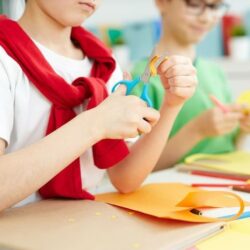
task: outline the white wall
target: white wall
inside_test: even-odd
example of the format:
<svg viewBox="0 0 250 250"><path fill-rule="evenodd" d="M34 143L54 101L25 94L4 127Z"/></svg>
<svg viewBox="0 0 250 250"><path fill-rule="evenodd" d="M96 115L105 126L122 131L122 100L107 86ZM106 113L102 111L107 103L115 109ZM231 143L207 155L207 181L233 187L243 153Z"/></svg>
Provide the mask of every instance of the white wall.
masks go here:
<svg viewBox="0 0 250 250"><path fill-rule="evenodd" d="M94 24L111 24L118 23L118 24L143 20L147 19L151 19L158 16L157 10L154 4L154 0L102 0L101 4L99 8L96 12L86 23L91 25Z"/></svg>
<svg viewBox="0 0 250 250"><path fill-rule="evenodd" d="M138 21L148 19L152 19L158 16L158 12L156 8L153 0L102 0L100 8L97 11L94 16L89 19L86 23L87 25L104 24L112 24L116 23L121 24L119 23ZM231 6L230 12L241 13L247 10L245 9L250 9L250 0L226 0Z"/></svg>
<svg viewBox="0 0 250 250"><path fill-rule="evenodd" d="M101 6L93 16L86 22L87 25L104 24L111 24L118 23L118 24L143 20L152 19L158 16L158 13L153 0L101 0ZM3 0L4 8L14 18L18 18L22 12L24 0ZM242 13L243 12L250 7L250 0L226 0L231 6L231 11L238 13Z"/></svg>
<svg viewBox="0 0 250 250"><path fill-rule="evenodd" d="M7 14L14 19L18 19L21 15L23 11L24 7L24 4L25 0L3 0L3 10L5 14Z"/></svg>
<svg viewBox="0 0 250 250"><path fill-rule="evenodd" d="M248 9L250 8L250 0L227 0L225 1L229 3L231 7L231 11L234 12L239 13L243 13Z"/></svg>

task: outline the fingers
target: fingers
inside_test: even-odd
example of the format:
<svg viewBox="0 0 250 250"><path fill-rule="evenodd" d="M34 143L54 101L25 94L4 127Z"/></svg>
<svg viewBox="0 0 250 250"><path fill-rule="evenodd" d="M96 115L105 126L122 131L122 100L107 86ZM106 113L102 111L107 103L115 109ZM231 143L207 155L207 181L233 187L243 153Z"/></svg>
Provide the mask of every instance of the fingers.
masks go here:
<svg viewBox="0 0 250 250"><path fill-rule="evenodd" d="M225 121L229 122L232 121L238 121L242 119L243 119L244 116L245 115L240 112L228 112L224 114L224 117Z"/></svg>
<svg viewBox="0 0 250 250"><path fill-rule="evenodd" d="M188 87L190 86L186 87L185 86L183 87L179 87L171 86L169 89L169 91L170 93L175 95L179 97L188 97L192 96L195 90L195 87L194 86Z"/></svg>
<svg viewBox="0 0 250 250"><path fill-rule="evenodd" d="M157 111L151 108L147 108L147 107L142 109L142 113L143 119L140 119L140 122L138 124L138 132L141 133L150 133L152 129L152 128L158 121L160 117L160 113Z"/></svg>
<svg viewBox="0 0 250 250"><path fill-rule="evenodd" d="M197 75L196 74L196 70L191 61L189 58L180 56L173 56L168 60L163 62L158 68L158 74L160 75L163 85L166 90L170 90L171 93L183 98L186 99L192 96L198 83Z"/></svg>
<svg viewBox="0 0 250 250"><path fill-rule="evenodd" d="M250 125L250 116L248 115L246 116L245 114L244 117L240 120L247 125Z"/></svg>
<svg viewBox="0 0 250 250"><path fill-rule="evenodd" d="M178 65L183 67L188 65L192 65L192 60L186 57L180 56L172 56L167 60L163 61L159 66L157 70L157 71L159 75L163 74L167 73L165 74L171 73L171 67L172 69L173 67L172 71L174 71L176 70L176 66Z"/></svg>
<svg viewBox="0 0 250 250"><path fill-rule="evenodd" d="M155 125L160 118L160 114L159 111L156 110L152 108L144 107L142 110L142 114L144 119L149 123L151 124L151 126Z"/></svg>
<svg viewBox="0 0 250 250"><path fill-rule="evenodd" d="M160 118L160 112L152 108L150 108L146 106L141 106L137 114L137 129L138 133L143 134L145 134L150 133L153 127L158 121Z"/></svg>
<svg viewBox="0 0 250 250"><path fill-rule="evenodd" d="M241 129L245 132L248 133L250 132L250 116L248 115L246 116L244 116L244 117L240 122Z"/></svg>
<svg viewBox="0 0 250 250"><path fill-rule="evenodd" d="M220 108L216 107L215 107L203 113L198 120L198 121L200 125L199 125L202 129L203 134L206 136L218 136L227 134L231 132L239 126L239 125L241 114L233 112L229 112L227 113L223 112Z"/></svg>
<svg viewBox="0 0 250 250"><path fill-rule="evenodd" d="M240 120L242 116L242 114L238 113L229 112L231 113L226 113L221 114L221 118L222 119L218 120L218 125L217 125L219 128L220 134L225 134L230 132L238 127L239 125Z"/></svg>
<svg viewBox="0 0 250 250"><path fill-rule="evenodd" d="M177 77L180 76L185 76L196 75L197 71L195 68L196 67L190 67L190 65L185 64L181 64L179 65L175 65L167 70L165 74L166 77L171 78Z"/></svg>
<svg viewBox="0 0 250 250"><path fill-rule="evenodd" d="M196 76L177 76L173 78L170 78L168 81L168 82L171 88L172 87L190 87L195 86L197 85ZM195 85L194 83L195 81Z"/></svg>
<svg viewBox="0 0 250 250"><path fill-rule="evenodd" d="M250 133L250 124L243 124L245 123L241 124L241 128L244 132L249 133Z"/></svg>
<svg viewBox="0 0 250 250"><path fill-rule="evenodd" d="M249 116L249 106L245 104L239 104L235 103L237 104L232 104L228 105L228 106L232 113L233 112L237 112L241 114L241 118L239 119L245 119L246 117L246 120Z"/></svg>
<svg viewBox="0 0 250 250"><path fill-rule="evenodd" d="M233 103L235 104L230 104L228 105L229 109L233 112L239 112L239 113L243 111L245 107L245 105L239 104Z"/></svg>
<svg viewBox="0 0 250 250"><path fill-rule="evenodd" d="M223 135L231 132L239 126L240 118L241 120L242 115L241 113L229 112L225 114L225 113L222 114L223 116L221 121L219 122L218 123L218 134Z"/></svg>
<svg viewBox="0 0 250 250"><path fill-rule="evenodd" d="M222 118L221 120L217 120L214 124L213 126L214 126L215 135L223 135L228 133L237 128L239 124L239 121L237 120L226 120Z"/></svg>
<svg viewBox="0 0 250 250"><path fill-rule="evenodd" d="M226 128L230 128L233 129L237 127L238 125L239 127L239 122L236 120L232 121L229 121L225 123L224 124L225 129Z"/></svg>
<svg viewBox="0 0 250 250"><path fill-rule="evenodd" d="M239 124L233 124L225 126L218 130L220 131L216 134L219 135L225 135L230 133L236 129L238 125Z"/></svg>
<svg viewBox="0 0 250 250"><path fill-rule="evenodd" d="M146 134L151 132L152 128L152 127L148 122L143 119L142 119L138 125L138 133L141 134Z"/></svg>
<svg viewBox="0 0 250 250"><path fill-rule="evenodd" d="M222 123L226 122L237 121L237 122L243 118L244 116L244 114L240 112L232 111L231 112L231 108L229 112L227 112L223 111L220 107L214 107L214 108L210 110L213 110L213 115L218 118L217 121Z"/></svg>

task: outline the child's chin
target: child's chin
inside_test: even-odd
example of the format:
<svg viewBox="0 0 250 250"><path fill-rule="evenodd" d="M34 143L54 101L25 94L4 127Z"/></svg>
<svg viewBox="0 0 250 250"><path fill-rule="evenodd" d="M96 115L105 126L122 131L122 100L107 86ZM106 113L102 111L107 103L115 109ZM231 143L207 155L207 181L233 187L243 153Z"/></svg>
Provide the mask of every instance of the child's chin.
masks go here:
<svg viewBox="0 0 250 250"><path fill-rule="evenodd" d="M206 36L207 35L195 35L195 34L191 37L189 37L189 43L196 44L200 43Z"/></svg>
<svg viewBox="0 0 250 250"><path fill-rule="evenodd" d="M71 22L69 22L64 26L71 27L76 27L80 26L84 23L85 19L84 20Z"/></svg>
<svg viewBox="0 0 250 250"><path fill-rule="evenodd" d="M65 26L71 27L75 27L80 26L84 23L87 18L88 17L82 16L78 18L73 18L69 20L66 20L65 22Z"/></svg>

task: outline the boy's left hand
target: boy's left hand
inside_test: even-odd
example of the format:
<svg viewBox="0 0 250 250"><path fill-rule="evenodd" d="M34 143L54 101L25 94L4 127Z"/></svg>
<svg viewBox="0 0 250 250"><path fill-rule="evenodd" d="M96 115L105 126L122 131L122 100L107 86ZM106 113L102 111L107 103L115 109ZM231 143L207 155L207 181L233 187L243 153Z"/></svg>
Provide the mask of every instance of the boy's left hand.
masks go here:
<svg viewBox="0 0 250 250"><path fill-rule="evenodd" d="M183 56L170 56L169 59L161 63L157 70L160 77L163 85L165 89L165 103L170 106L178 106L183 105L185 101L191 97L195 92L198 81L196 74L196 70L192 63L191 59Z"/></svg>

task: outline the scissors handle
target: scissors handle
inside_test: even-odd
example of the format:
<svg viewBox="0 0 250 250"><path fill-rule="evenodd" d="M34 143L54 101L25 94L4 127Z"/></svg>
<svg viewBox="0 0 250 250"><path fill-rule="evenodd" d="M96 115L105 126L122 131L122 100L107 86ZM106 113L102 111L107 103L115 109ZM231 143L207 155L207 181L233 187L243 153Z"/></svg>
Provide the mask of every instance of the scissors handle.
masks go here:
<svg viewBox="0 0 250 250"><path fill-rule="evenodd" d="M149 96L148 95L148 90L149 84L144 84L141 96L140 97L141 99L147 103L148 107L151 107L152 109L153 105L152 102Z"/></svg>
<svg viewBox="0 0 250 250"><path fill-rule="evenodd" d="M133 80L123 80L115 84L113 88L112 89L112 93L116 90L119 85L125 85L126 87L126 95L132 94L131 93L133 88L141 81L140 77L137 78ZM142 93L140 97L141 99L147 103L148 107L153 107L152 101L151 101L149 96L148 95L148 84L144 84L143 87Z"/></svg>
<svg viewBox="0 0 250 250"><path fill-rule="evenodd" d="M112 89L112 93L116 90L119 85L125 85L126 87L126 95L129 95L132 91L132 90L140 81L140 77L137 78L133 80L123 80L117 83L116 83Z"/></svg>

